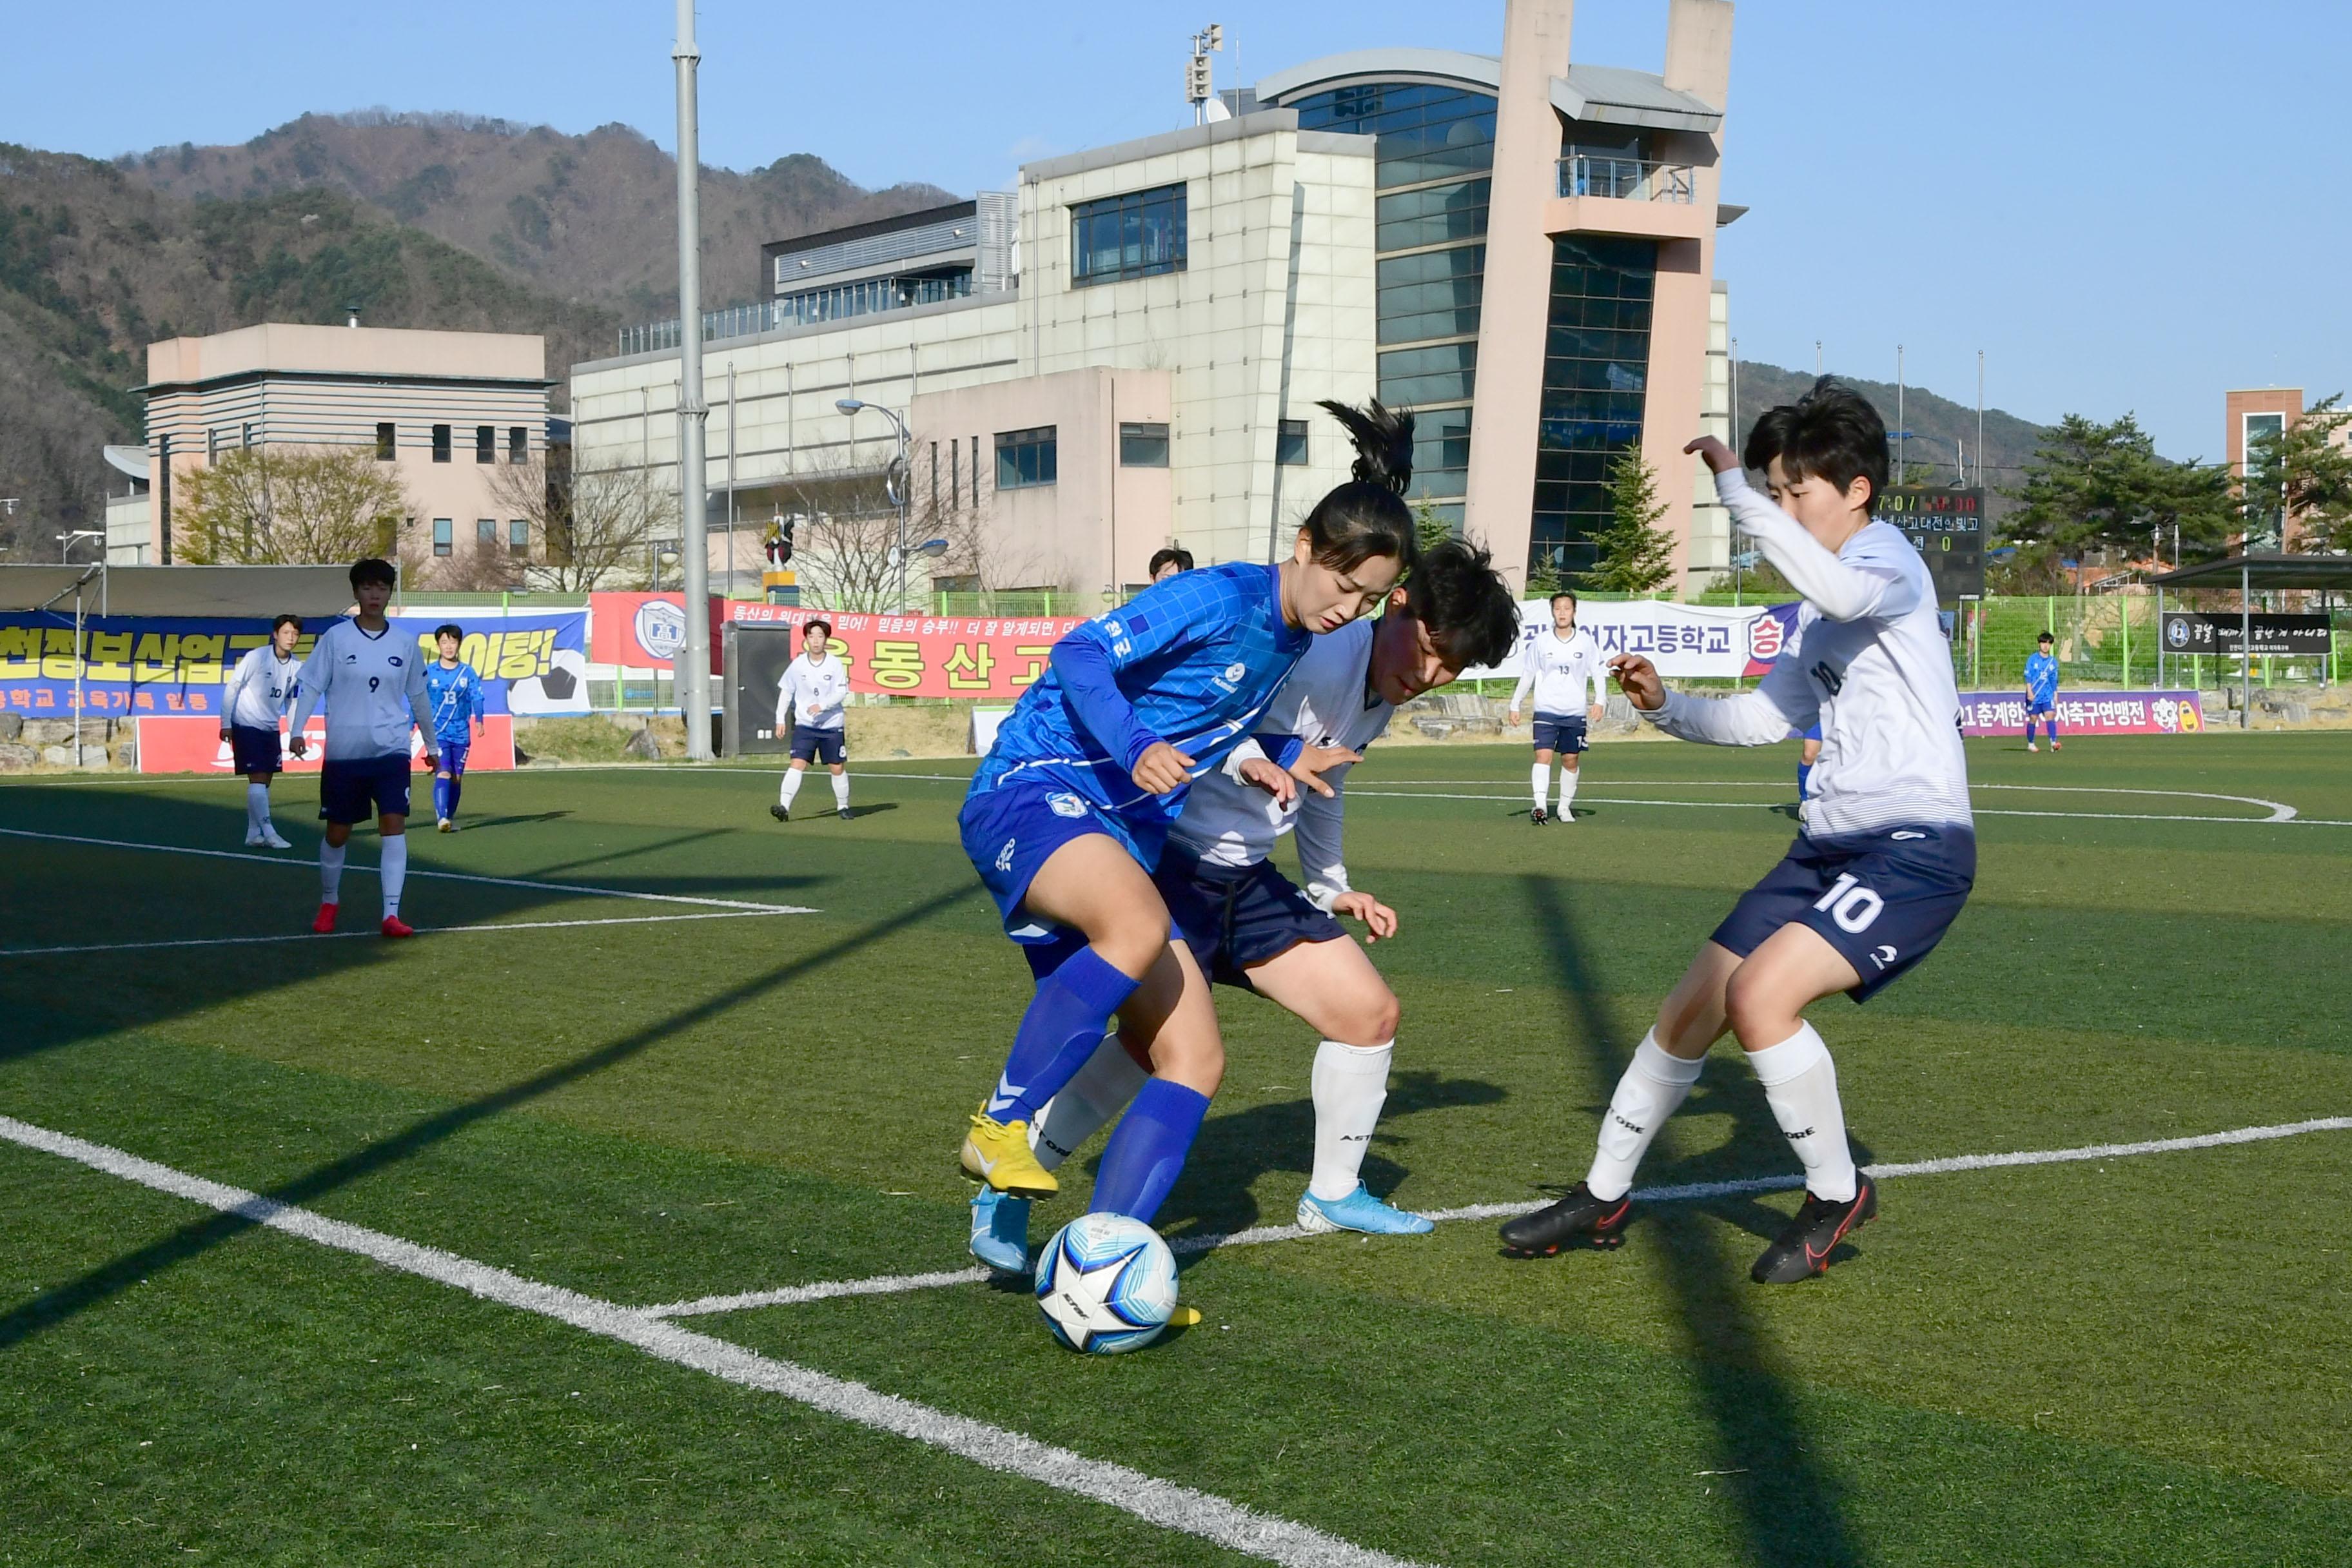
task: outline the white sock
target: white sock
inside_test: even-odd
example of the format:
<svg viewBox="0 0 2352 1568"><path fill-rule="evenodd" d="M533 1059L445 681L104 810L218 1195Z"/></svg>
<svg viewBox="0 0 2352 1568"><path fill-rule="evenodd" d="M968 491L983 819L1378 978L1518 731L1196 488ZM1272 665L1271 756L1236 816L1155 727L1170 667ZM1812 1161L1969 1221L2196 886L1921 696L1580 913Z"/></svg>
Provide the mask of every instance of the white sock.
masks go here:
<svg viewBox="0 0 2352 1568"><path fill-rule="evenodd" d="M849 776L845 773L829 776L837 809L845 812L849 805L850 784Z"/></svg>
<svg viewBox="0 0 2352 1568"><path fill-rule="evenodd" d="M404 834L382 839L381 875L383 913L387 920L398 914L407 863L407 847Z"/></svg>
<svg viewBox="0 0 2352 1568"><path fill-rule="evenodd" d="M798 792L803 778L804 770L788 768L783 774L780 794L780 804L789 809Z"/></svg>
<svg viewBox="0 0 2352 1568"><path fill-rule="evenodd" d="M1766 1090L1769 1104L1805 1169L1807 1191L1829 1202L1849 1202L1855 1196L1857 1174L1848 1144L1834 1066L1824 1041L1810 1023L1801 1023L1796 1034L1777 1045L1749 1054L1749 1059Z"/></svg>
<svg viewBox="0 0 2352 1568"><path fill-rule="evenodd" d="M1576 793L1580 774L1580 771L1562 767L1559 777L1558 791L1558 814L1565 817L1570 814L1570 805Z"/></svg>
<svg viewBox="0 0 2352 1568"><path fill-rule="evenodd" d="M1643 1037L1614 1090L1597 1140L1596 1156L1586 1184L1594 1196L1607 1203L1623 1195L1631 1187L1637 1167L1665 1120L1679 1108L1702 1073L1705 1058L1686 1059L1673 1056L1657 1044L1654 1029Z"/></svg>
<svg viewBox="0 0 2352 1568"><path fill-rule="evenodd" d="M1386 1084L1393 1052L1393 1042L1363 1048L1326 1038L1319 1046L1310 1080L1316 1120L1313 1163L1308 1193L1327 1202L1347 1197L1360 1183L1360 1168L1386 1096Z"/></svg>
<svg viewBox="0 0 2352 1568"><path fill-rule="evenodd" d="M1131 1100L1149 1078L1112 1033L1106 1036L1079 1072L1042 1110L1032 1125L1031 1142L1040 1166L1049 1171L1057 1167Z"/></svg>
<svg viewBox="0 0 2352 1568"><path fill-rule="evenodd" d="M257 835L267 832L270 823L268 785L249 781L247 792L247 805L249 830Z"/></svg>
<svg viewBox="0 0 2352 1568"><path fill-rule="evenodd" d="M322 903L339 904L340 879L344 867L347 847L335 845L322 840L320 852Z"/></svg>
<svg viewBox="0 0 2352 1568"><path fill-rule="evenodd" d="M1549 763L1537 763L1531 766L1531 786L1535 809L1540 810L1544 808L1550 768Z"/></svg>

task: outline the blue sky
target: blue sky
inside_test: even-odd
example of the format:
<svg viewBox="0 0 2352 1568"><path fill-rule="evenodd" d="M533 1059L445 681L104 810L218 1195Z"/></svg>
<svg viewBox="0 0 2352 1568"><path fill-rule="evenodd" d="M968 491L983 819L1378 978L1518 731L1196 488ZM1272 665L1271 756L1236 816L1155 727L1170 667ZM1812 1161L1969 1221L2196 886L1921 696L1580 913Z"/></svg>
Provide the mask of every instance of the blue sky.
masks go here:
<svg viewBox="0 0 2352 1568"><path fill-rule="evenodd" d="M1987 352L1989 402L2033 418L2137 412L2172 457L2218 457L2224 387L2285 383L2321 395L2352 384L2342 69L2352 58L2352 7L2336 0L1976 0L1958 7L1882 0L1747 0L1737 20L1723 195L1753 210L1724 236L1719 254L1743 357L1805 368L1819 339L1831 369L1891 379L1901 342L1913 383L1969 401L1979 348ZM700 12L704 159L738 169L807 151L868 185L922 179L959 191L1006 184L1018 161L1189 123L1180 89L1186 37L1211 18L1227 24L1221 87L1332 51L1385 44L1497 48L1502 0L1354 0L1343 5L996 6L903 0L886 5L708 3ZM240 142L310 109L458 110L577 131L620 120L672 145L671 6L657 0L416 0L370 7L259 0L213 11L130 0L105 8L12 6L0 68L0 140L102 156L163 144ZM1662 54L1664 0L1584 0L1577 14L1577 58L1655 70Z"/></svg>

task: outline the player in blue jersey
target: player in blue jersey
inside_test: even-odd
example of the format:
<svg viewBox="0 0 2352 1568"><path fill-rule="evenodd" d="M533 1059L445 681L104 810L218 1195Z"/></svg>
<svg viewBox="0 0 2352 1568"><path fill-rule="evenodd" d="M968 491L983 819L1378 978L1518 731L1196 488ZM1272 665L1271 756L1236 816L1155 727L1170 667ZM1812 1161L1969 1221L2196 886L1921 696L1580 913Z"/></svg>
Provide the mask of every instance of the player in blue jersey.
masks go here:
<svg viewBox="0 0 2352 1568"><path fill-rule="evenodd" d="M1291 557L1275 566L1232 563L1179 574L1065 636L1054 647L1048 671L1022 697L976 773L960 816L963 845L1038 980L999 1081L972 1119L960 1158L964 1173L997 1192L1037 1197L1058 1187L1030 1148L1029 1123L1094 1054L1109 1019L1130 1002L1159 1020L1152 1071L1107 1148L1091 1206L1150 1221L1180 1170L1223 1072L1223 1050L1206 978L1181 942L1171 942L1171 917L1150 875L1193 779L1219 765L1246 735L1317 634L1334 631L1378 605L1412 560L1414 521L1401 496L1411 473L1412 418L1372 402L1365 412L1326 401L1358 447L1352 479L1325 495L1300 527Z"/></svg>
<svg viewBox="0 0 2352 1568"><path fill-rule="evenodd" d="M2036 752L2036 720L2046 725L2053 753L2061 750L2054 700L2059 680L2059 666L2053 653L2053 636L2046 631L2038 636L2036 652L2026 662L2024 675L2027 690L2025 730L2028 752Z"/></svg>
<svg viewBox="0 0 2352 1568"><path fill-rule="evenodd" d="M484 684L479 673L458 658L464 635L457 624L444 624L434 634L438 658L425 668L424 678L431 708L433 733L439 744L440 765L433 782L438 832L454 832L463 777L470 747L482 730L484 715Z"/></svg>
<svg viewBox="0 0 2352 1568"><path fill-rule="evenodd" d="M1811 775L1822 752L1823 741L1821 724L1817 721L1801 731L1801 755L1797 772L1800 803L1809 797Z"/></svg>

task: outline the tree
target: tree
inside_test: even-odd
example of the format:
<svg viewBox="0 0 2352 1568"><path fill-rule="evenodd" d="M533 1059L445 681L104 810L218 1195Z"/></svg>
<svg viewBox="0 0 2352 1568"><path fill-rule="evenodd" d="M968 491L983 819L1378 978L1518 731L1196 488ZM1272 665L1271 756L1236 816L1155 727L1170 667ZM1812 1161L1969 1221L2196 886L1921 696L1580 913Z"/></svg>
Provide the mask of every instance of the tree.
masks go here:
<svg viewBox="0 0 2352 1568"><path fill-rule="evenodd" d="M2293 547L2309 551L2352 550L2352 449L2337 438L2352 421L2352 410L2340 407L2342 393L2317 401L2298 418L2254 437L2246 455L2244 486L2249 535L2261 531L2252 497L2276 497L2279 503L2270 521L2282 514L2287 521Z"/></svg>
<svg viewBox="0 0 2352 1568"><path fill-rule="evenodd" d="M551 460L494 467L490 471L490 489L506 516L529 520L532 559L524 574L530 581L553 591L570 593L644 586L651 578L651 556L657 540L677 537L678 499L671 490L655 486L647 470L633 468L576 472L560 447Z"/></svg>
<svg viewBox="0 0 2352 1568"><path fill-rule="evenodd" d="M365 450L239 447L215 461L181 476L172 519L177 555L190 563L346 563L365 555L390 555L396 550L399 524L411 504L397 474Z"/></svg>
<svg viewBox="0 0 2352 1568"><path fill-rule="evenodd" d="M1455 537L1453 525L1437 513L1435 502L1424 495L1412 503L1416 544L1418 551L1424 552Z"/></svg>
<svg viewBox="0 0 2352 1568"><path fill-rule="evenodd" d="M2157 455L2151 440L2130 413L2105 425L2071 413L2043 437L2016 489L2004 492L2023 503L2005 520L2006 542L2017 547L2016 571L2030 576L2053 571L2057 558L2080 559L2094 551L2110 551L2130 557L2178 534L2183 554L2212 554L2226 545L2233 512L2226 471L2211 465L2170 462Z"/></svg>
<svg viewBox="0 0 2352 1568"><path fill-rule="evenodd" d="M1594 568L1580 574L1581 585L1589 591L1638 595L1650 593L1672 580L1675 535L1654 526L1669 509L1658 496L1654 472L1636 450L1630 449L1617 458L1609 469L1612 521L1592 540L1599 555Z"/></svg>

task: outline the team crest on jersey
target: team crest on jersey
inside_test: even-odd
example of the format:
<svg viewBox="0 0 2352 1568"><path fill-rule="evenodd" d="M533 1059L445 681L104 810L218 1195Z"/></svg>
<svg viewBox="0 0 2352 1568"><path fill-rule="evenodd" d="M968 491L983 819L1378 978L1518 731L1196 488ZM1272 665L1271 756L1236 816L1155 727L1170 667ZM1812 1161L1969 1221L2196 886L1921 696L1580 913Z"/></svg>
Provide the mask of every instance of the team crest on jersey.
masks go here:
<svg viewBox="0 0 2352 1568"><path fill-rule="evenodd" d="M1018 838L1008 838L995 859L996 869L1001 873L1010 871Z"/></svg>
<svg viewBox="0 0 2352 1568"><path fill-rule="evenodd" d="M1050 809L1058 816L1074 819L1084 817L1087 814L1087 804L1078 796L1074 794L1065 792L1053 794L1047 797ZM1006 850L1009 855L1010 849L1009 843Z"/></svg>
<svg viewBox="0 0 2352 1568"><path fill-rule="evenodd" d="M1229 683L1237 683L1246 675L1246 666L1239 661L1228 666L1224 673L1224 680Z"/></svg>
<svg viewBox="0 0 2352 1568"><path fill-rule="evenodd" d="M404 661L400 656L394 655L387 658L387 663L392 667L396 668L403 667Z"/></svg>

